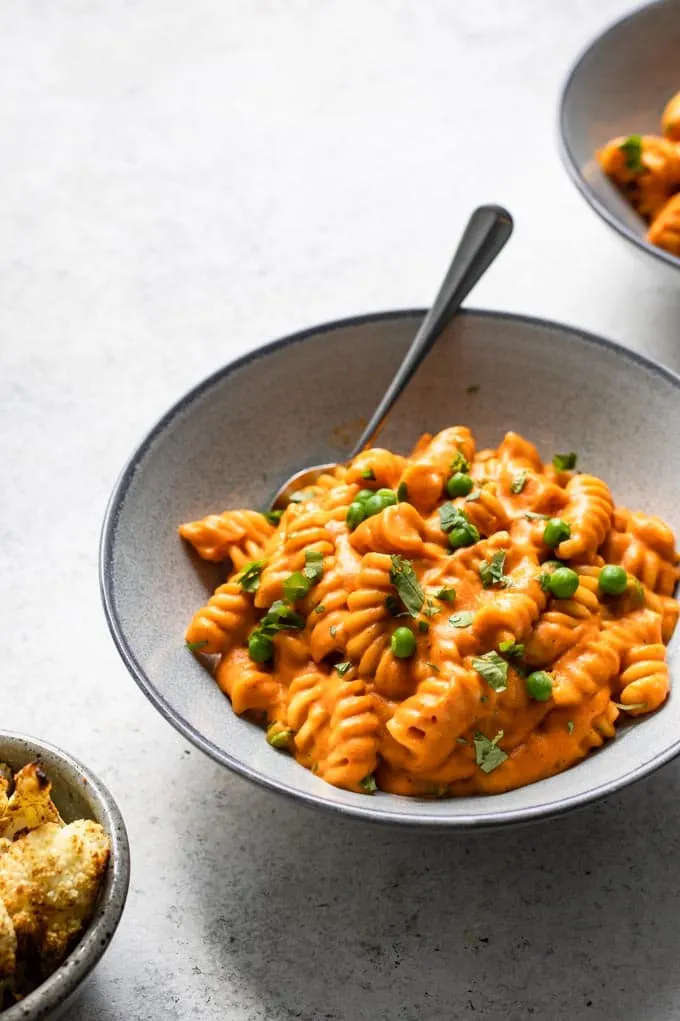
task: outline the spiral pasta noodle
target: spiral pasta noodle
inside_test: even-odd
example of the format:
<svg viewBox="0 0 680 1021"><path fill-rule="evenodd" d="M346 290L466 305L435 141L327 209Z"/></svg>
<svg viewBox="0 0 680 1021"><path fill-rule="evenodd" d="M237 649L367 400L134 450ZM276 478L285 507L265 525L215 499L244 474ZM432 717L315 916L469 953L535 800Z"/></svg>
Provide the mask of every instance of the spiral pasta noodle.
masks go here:
<svg viewBox="0 0 680 1021"><path fill-rule="evenodd" d="M203 559L226 564L227 578L190 621L185 638L191 651L217 657L214 678L236 713L264 726L272 752L288 752L322 781L363 795L382 790L405 796L439 797L500 793L550 776L578 762L613 737L620 723L661 708L671 686L665 650L678 620L678 557L671 528L656 516L615 506L609 487L597 475L576 472L576 454L559 454L545 465L534 445L517 433L507 433L497 448L479 450L469 428L454 426L420 440L409 457L376 447L321 477L276 516L248 510L224 511L180 526L179 533Z"/></svg>
<svg viewBox="0 0 680 1021"><path fill-rule="evenodd" d="M669 99L660 119L662 136L636 134L612 139L596 154L601 168L648 224L647 237L652 244L680 256L680 91Z"/></svg>

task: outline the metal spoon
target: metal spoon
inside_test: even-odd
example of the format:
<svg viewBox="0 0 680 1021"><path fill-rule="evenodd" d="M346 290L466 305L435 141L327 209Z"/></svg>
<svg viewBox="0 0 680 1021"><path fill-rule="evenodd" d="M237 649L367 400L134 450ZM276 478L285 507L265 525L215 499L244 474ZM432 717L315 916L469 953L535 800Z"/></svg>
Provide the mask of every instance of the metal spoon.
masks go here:
<svg viewBox="0 0 680 1021"><path fill-rule="evenodd" d="M494 205L485 205L476 209L471 216L434 303L424 319L401 365L365 429L348 455L348 461L370 445L389 412L444 328L448 325L470 291L494 260L511 236L513 225L512 217L504 208ZM278 490L270 506L275 509L283 508L290 502L291 494L314 484L319 476L338 467L337 462L307 467L291 476Z"/></svg>

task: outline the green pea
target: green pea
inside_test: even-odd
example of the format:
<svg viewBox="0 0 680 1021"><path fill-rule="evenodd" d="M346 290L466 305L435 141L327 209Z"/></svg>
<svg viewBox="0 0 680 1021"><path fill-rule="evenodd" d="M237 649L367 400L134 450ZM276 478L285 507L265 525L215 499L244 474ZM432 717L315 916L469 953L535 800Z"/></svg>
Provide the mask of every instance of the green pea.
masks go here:
<svg viewBox="0 0 680 1021"><path fill-rule="evenodd" d="M451 548L455 549L469 546L479 541L480 537L479 532L475 526L470 523L463 526L457 526L450 532L448 537Z"/></svg>
<svg viewBox="0 0 680 1021"><path fill-rule="evenodd" d="M374 495L374 490L368 489L361 489L357 494L354 499L354 501L363 504L368 499Z"/></svg>
<svg viewBox="0 0 680 1021"><path fill-rule="evenodd" d="M553 682L552 677L546 671L537 671L530 674L526 679L527 692L532 699L539 701L546 701L552 696Z"/></svg>
<svg viewBox="0 0 680 1021"><path fill-rule="evenodd" d="M386 489L380 489L371 495L363 504L365 512L365 516L369 517L379 513L388 506L397 503L396 495L392 490Z"/></svg>
<svg viewBox="0 0 680 1021"><path fill-rule="evenodd" d="M400 658L408 658L412 656L416 649L416 639L412 630L406 627L399 627L393 633L391 639L391 649L395 657Z"/></svg>
<svg viewBox="0 0 680 1021"><path fill-rule="evenodd" d="M273 642L266 636L256 632L250 635L248 642L248 652L251 659L257 663L263 663L272 658L274 650Z"/></svg>
<svg viewBox="0 0 680 1021"><path fill-rule="evenodd" d="M370 517L378 513L383 509L381 497L376 492L361 505L364 511L365 517Z"/></svg>
<svg viewBox="0 0 680 1021"><path fill-rule="evenodd" d="M381 499L383 508L388 506L395 505L398 501L396 493L392 490L388 488L382 488L377 490L377 494Z"/></svg>
<svg viewBox="0 0 680 1021"><path fill-rule="evenodd" d="M446 489L449 496L453 498L468 495L474 487L474 483L470 475L461 472L457 472L450 477L446 485Z"/></svg>
<svg viewBox="0 0 680 1021"><path fill-rule="evenodd" d="M603 593L610 595L620 595L627 589L627 573L623 567L609 564L603 567L599 575L598 582L599 587Z"/></svg>
<svg viewBox="0 0 680 1021"><path fill-rule="evenodd" d="M543 534L543 540L546 545L551 548L555 548L562 542L569 538L571 534L571 529L569 524L561 519L557 518L553 518L548 521L545 527Z"/></svg>
<svg viewBox="0 0 680 1021"><path fill-rule="evenodd" d="M367 515L366 514L365 504L354 501L348 508L346 515L346 522L349 529L354 530L364 519Z"/></svg>
<svg viewBox="0 0 680 1021"><path fill-rule="evenodd" d="M559 599L569 599L577 591L579 584L579 578L577 573L568 567L560 566L549 575L548 587L553 596Z"/></svg>

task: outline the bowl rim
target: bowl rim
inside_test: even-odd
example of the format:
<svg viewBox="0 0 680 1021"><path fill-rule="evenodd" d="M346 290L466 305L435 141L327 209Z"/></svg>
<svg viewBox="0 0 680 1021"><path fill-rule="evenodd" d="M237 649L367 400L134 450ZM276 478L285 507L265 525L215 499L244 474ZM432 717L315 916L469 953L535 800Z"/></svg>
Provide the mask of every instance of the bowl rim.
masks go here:
<svg viewBox="0 0 680 1021"><path fill-rule="evenodd" d="M666 5L670 0L652 0L637 6L631 11L612 22L581 49L571 65L562 85L558 106L558 148L562 162L572 182L591 208L611 227L621 236L659 261L675 269L680 269L680 258L652 244L644 237L639 236L606 207L584 176L577 160L569 145L565 127L568 96L574 81L580 71L582 64L594 48L622 25L634 20L649 9Z"/></svg>
<svg viewBox="0 0 680 1021"><path fill-rule="evenodd" d="M367 804L348 805L336 802L322 793L307 792L243 762L208 739L177 711L155 687L129 646L116 607L112 566L118 518L132 479L148 450L170 422L200 395L240 368L294 344L341 329L367 325L384 321L422 318L428 310L422 308L409 308L362 314L331 321L295 332L255 348L224 365L191 388L170 407L148 431L125 464L116 481L105 511L100 538L99 557L100 594L110 634L127 669L151 703L171 725L197 748L215 761L248 780L309 807L318 808L344 816L381 824L446 830L457 829L490 829L500 826L526 823L572 811L605 797L652 773L680 754L680 737L653 757L613 779L580 793L525 808L499 809L481 819L474 814L458 814L449 818L424 812L418 815L410 815L396 811L385 814L372 808L373 798L364 798ZM571 325L548 319L503 311L465 308L456 315L499 322L510 322L541 329L565 331L588 343L604 348L664 378L680 390L680 376L659 363L616 342Z"/></svg>
<svg viewBox="0 0 680 1021"><path fill-rule="evenodd" d="M75 992L99 962L107 949L119 924L125 906L130 880L130 854L128 837L122 814L112 794L93 772L78 759L57 746L34 736L7 730L0 730L0 758L3 746L16 744L18 756L22 758L28 748L37 759L44 755L58 761L64 768L64 780L70 787L76 781L86 786L90 799L97 804L103 825L110 842L110 858L103 885L97 901L92 919L80 940L59 967L43 982L24 998L2 1012L3 1021L36 1021L46 1018Z"/></svg>

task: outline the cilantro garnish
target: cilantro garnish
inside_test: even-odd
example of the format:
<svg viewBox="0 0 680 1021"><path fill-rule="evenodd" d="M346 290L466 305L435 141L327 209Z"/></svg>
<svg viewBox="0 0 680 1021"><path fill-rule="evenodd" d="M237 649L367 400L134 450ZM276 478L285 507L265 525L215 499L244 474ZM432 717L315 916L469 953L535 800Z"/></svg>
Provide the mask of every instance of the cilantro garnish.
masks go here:
<svg viewBox="0 0 680 1021"><path fill-rule="evenodd" d="M499 747L499 742L504 737L504 733L501 729L492 740L478 732L474 736L475 758L476 763L484 773L489 773L502 764L508 757L506 753Z"/></svg>
<svg viewBox="0 0 680 1021"><path fill-rule="evenodd" d="M413 566L410 561L399 555L391 555L391 564L390 579L395 588L405 608L412 617L417 617L421 610L425 601L425 596L416 576Z"/></svg>
<svg viewBox="0 0 680 1021"><path fill-rule="evenodd" d="M501 641L499 644L499 651L509 656L519 658L524 655L525 647L523 643L517 643L511 639L506 641Z"/></svg>
<svg viewBox="0 0 680 1021"><path fill-rule="evenodd" d="M482 561L479 565L479 573L484 588L487 588L494 584L500 584L506 587L510 582L510 578L504 574L504 567L507 554L505 550L498 550L492 557L490 561Z"/></svg>
<svg viewBox="0 0 680 1021"><path fill-rule="evenodd" d="M235 579L240 585L242 590L250 594L256 592L259 587L260 579L260 575L266 563L265 559L251 562L245 566Z"/></svg>
<svg viewBox="0 0 680 1021"><path fill-rule="evenodd" d="M472 659L472 666L489 685L492 688L497 692L505 691L507 686L508 666L507 662L494 650L493 650L481 656Z"/></svg>
<svg viewBox="0 0 680 1021"><path fill-rule="evenodd" d="M642 161L643 148L642 137L638 134L634 134L629 136L620 144L619 149L624 155L626 168L634 173L645 172L646 168Z"/></svg>
<svg viewBox="0 0 680 1021"><path fill-rule="evenodd" d="M576 465L578 457L577 453L572 451L566 454L555 454L552 462L555 469L559 472L573 470Z"/></svg>

